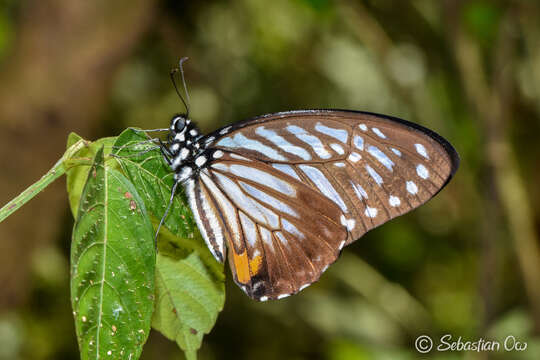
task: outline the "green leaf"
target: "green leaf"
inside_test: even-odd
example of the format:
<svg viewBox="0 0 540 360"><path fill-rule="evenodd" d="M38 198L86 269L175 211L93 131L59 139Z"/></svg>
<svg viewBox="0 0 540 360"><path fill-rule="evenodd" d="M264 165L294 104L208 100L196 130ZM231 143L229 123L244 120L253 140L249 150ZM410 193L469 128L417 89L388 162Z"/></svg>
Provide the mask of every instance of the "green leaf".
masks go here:
<svg viewBox="0 0 540 360"><path fill-rule="evenodd" d="M168 217L160 233L158 245L159 251L156 269L156 306L152 326L170 339L176 341L190 359L196 358L196 350L200 348L203 336L211 330L225 301L224 278L223 265L215 260L206 246L194 222L192 214L180 189L175 197ZM163 160L160 152L156 145L150 142L140 143L149 139L142 133L128 129L120 135L115 145L118 160L123 170L140 191L149 211L157 220L161 218L169 202L171 189L173 185L173 173Z"/></svg>
<svg viewBox="0 0 540 360"><path fill-rule="evenodd" d="M102 145L103 147L109 151L104 151L105 156L111 149L111 147L116 139L116 137L109 137L100 139L94 142L84 142L87 144L71 156L71 158L65 161L65 166L67 170L66 184L68 193L68 197L72 213L75 219L76 218L83 187L84 187L90 168L92 164L92 160ZM67 146L69 148L75 143L83 139L78 135L72 132L68 137Z"/></svg>
<svg viewBox="0 0 540 360"><path fill-rule="evenodd" d="M216 321L219 312L223 309L225 298L223 264L217 262L205 246L201 247L202 239L183 239L179 241L166 231L164 235L170 242L160 241L160 252L157 259L156 272L156 307L153 318L152 326L168 338L176 342L185 353L187 359L196 359L196 352L200 348L204 334L209 333Z"/></svg>
<svg viewBox="0 0 540 360"><path fill-rule="evenodd" d="M149 334L154 303L155 253L153 238L153 230L143 202L134 186L119 172L104 162L102 147L97 152L82 193L76 222L74 226L71 255L71 294L77 335L82 359L137 359Z"/></svg>
<svg viewBox="0 0 540 360"><path fill-rule="evenodd" d="M144 133L131 129L127 129L119 136L114 145L114 152L125 174L139 190L149 212L157 219L161 219L168 205L174 180L172 171L164 161L158 147L152 143L140 143L148 140ZM174 198L169 215L163 224L173 233L182 238L193 238L197 230L192 214L182 193L182 189L178 188L177 194Z"/></svg>

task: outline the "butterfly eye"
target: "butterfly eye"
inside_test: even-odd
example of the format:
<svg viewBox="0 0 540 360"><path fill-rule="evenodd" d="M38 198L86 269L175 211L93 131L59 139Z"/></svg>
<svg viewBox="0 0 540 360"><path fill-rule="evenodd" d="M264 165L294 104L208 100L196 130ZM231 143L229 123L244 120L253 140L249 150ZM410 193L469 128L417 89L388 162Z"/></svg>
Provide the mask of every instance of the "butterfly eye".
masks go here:
<svg viewBox="0 0 540 360"><path fill-rule="evenodd" d="M184 117L182 116L178 116L172 119L172 127L173 127L175 132L179 133L183 131L185 127L186 123L186 121Z"/></svg>

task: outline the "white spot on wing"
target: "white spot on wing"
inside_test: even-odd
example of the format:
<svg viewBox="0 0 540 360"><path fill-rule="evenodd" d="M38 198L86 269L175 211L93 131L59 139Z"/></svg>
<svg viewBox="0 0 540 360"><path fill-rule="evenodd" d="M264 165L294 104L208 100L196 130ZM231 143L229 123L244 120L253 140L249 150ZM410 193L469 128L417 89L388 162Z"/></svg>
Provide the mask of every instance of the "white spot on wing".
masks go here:
<svg viewBox="0 0 540 360"><path fill-rule="evenodd" d="M416 166L416 171L419 177L420 177L423 179L427 179L429 176L429 172L427 168L424 165L420 164Z"/></svg>
<svg viewBox="0 0 540 360"><path fill-rule="evenodd" d="M347 142L348 134L347 130L343 129L337 129L328 127L318 122L315 127L316 130L326 135L333 137L342 142L345 143Z"/></svg>
<svg viewBox="0 0 540 360"><path fill-rule="evenodd" d="M368 207L370 206L366 207L365 212L364 211L365 216L372 218L374 218L377 216L378 210L376 208Z"/></svg>
<svg viewBox="0 0 540 360"><path fill-rule="evenodd" d="M345 163L341 162L338 162L334 163L334 166L339 167L345 167L346 165Z"/></svg>
<svg viewBox="0 0 540 360"><path fill-rule="evenodd" d="M205 164L207 160L205 156L203 155L198 157L197 157L195 161L195 164L199 167L200 167Z"/></svg>
<svg viewBox="0 0 540 360"><path fill-rule="evenodd" d="M397 197L393 195L392 194L389 198L389 205L393 207L396 207L400 205L401 203L400 199Z"/></svg>
<svg viewBox="0 0 540 360"><path fill-rule="evenodd" d="M217 159L222 157L224 155L223 151L219 150L218 150L213 153L213 157Z"/></svg>
<svg viewBox="0 0 540 360"><path fill-rule="evenodd" d="M360 124L359 127L362 131L367 131L368 128L367 127L365 124Z"/></svg>
<svg viewBox="0 0 540 360"><path fill-rule="evenodd" d="M406 184L406 188L409 193L415 195L413 194L417 194L418 190L417 185L412 181L407 181Z"/></svg>
<svg viewBox="0 0 540 360"><path fill-rule="evenodd" d="M364 150L364 139L360 136L356 135L358 136L354 136L353 141L354 144L356 148L360 150Z"/></svg>
<svg viewBox="0 0 540 360"><path fill-rule="evenodd" d="M392 148L391 147L391 151L396 155L399 157L401 157L401 153L398 149Z"/></svg>
<svg viewBox="0 0 540 360"><path fill-rule="evenodd" d="M340 196L326 177L320 170L314 167L301 164L303 165L299 165L300 169L306 174L319 190L321 193L334 202L340 207L343 212L348 212L347 207Z"/></svg>
<svg viewBox="0 0 540 360"><path fill-rule="evenodd" d="M384 135L378 128L372 128L372 130L377 136L381 138L386 139L385 133Z"/></svg>
<svg viewBox="0 0 540 360"><path fill-rule="evenodd" d="M426 148L421 144L417 143L416 142L415 146L417 153L424 157L424 158L429 159Z"/></svg>
<svg viewBox="0 0 540 360"><path fill-rule="evenodd" d="M355 163L362 159L361 155L355 152L353 152L349 155L348 160L350 161L354 163Z"/></svg>

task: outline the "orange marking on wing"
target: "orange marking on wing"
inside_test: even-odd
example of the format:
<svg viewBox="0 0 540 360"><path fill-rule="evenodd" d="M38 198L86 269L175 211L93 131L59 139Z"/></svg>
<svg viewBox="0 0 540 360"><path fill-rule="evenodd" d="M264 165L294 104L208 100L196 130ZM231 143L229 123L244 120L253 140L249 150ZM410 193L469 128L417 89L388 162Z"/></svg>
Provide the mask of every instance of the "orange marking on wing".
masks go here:
<svg viewBox="0 0 540 360"><path fill-rule="evenodd" d="M251 278L249 265L248 260L247 252L245 251L241 254L237 254L233 249L233 261L238 282L245 284L249 283Z"/></svg>
<svg viewBox="0 0 540 360"><path fill-rule="evenodd" d="M258 273L261 266L262 261L262 257L259 255L258 255L250 262L249 266L251 274L255 275Z"/></svg>

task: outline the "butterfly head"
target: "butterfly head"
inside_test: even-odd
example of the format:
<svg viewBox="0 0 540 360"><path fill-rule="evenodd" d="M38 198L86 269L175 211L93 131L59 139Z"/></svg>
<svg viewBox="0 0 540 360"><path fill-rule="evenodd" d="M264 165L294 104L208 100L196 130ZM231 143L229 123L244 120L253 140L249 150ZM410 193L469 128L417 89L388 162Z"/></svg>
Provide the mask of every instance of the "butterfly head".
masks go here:
<svg viewBox="0 0 540 360"><path fill-rule="evenodd" d="M184 114L178 114L173 116L170 123L168 152L171 156L172 160L170 164L172 169L175 173L175 177L177 181L183 181L192 175L195 168L189 164L194 163L196 155L201 151L199 143L197 141L201 136L201 135L195 124Z"/></svg>

